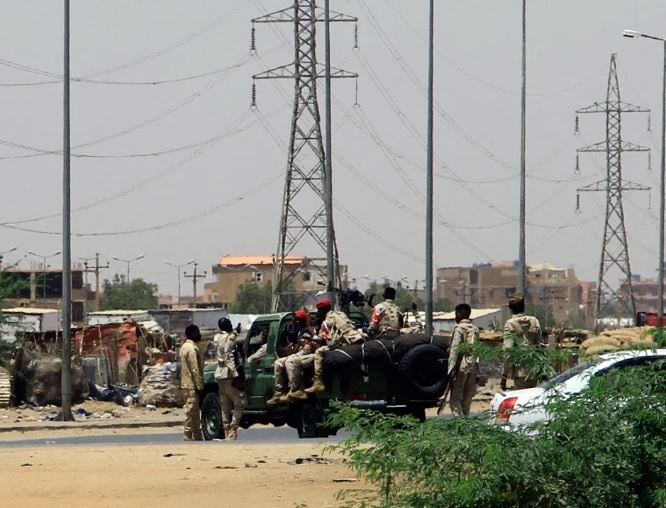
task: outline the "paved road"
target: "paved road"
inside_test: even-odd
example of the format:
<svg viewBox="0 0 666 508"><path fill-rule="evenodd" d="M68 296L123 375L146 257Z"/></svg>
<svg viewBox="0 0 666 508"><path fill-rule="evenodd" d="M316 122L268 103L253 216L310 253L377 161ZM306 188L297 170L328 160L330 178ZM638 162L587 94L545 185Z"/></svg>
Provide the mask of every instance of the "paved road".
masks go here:
<svg viewBox="0 0 666 508"><path fill-rule="evenodd" d="M182 431L174 430L174 432L155 434L138 434L82 436L45 439L32 439L9 441L0 441L0 448L85 445L114 445L118 444L133 445L176 444L183 442ZM300 441L296 430L288 427L278 428L252 428L245 430L241 429L239 433L239 440L227 444L258 443L284 443ZM347 435L344 431L340 431L337 436L332 436L324 440L328 442L338 442Z"/></svg>

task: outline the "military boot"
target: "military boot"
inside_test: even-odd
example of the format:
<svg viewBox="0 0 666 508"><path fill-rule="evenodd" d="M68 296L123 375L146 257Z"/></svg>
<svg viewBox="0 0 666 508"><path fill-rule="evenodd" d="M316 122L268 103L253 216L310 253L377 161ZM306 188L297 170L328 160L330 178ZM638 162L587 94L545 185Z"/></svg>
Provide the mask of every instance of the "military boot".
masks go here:
<svg viewBox="0 0 666 508"><path fill-rule="evenodd" d="M315 379L312 386L304 390L305 393L310 394L321 393L325 391L325 386L321 380L319 379Z"/></svg>
<svg viewBox="0 0 666 508"><path fill-rule="evenodd" d="M300 390L296 390L298 391L290 391L287 395L288 399L291 400L305 400L309 397L307 395L304 391Z"/></svg>
<svg viewBox="0 0 666 508"><path fill-rule="evenodd" d="M231 429L230 425L224 425L223 427L224 437L227 439L231 431Z"/></svg>
<svg viewBox="0 0 666 508"><path fill-rule="evenodd" d="M283 397L287 396L286 395L285 393L280 391L276 391L273 397L266 402L267 406L275 406L282 402Z"/></svg>
<svg viewBox="0 0 666 508"><path fill-rule="evenodd" d="M238 436L237 433L237 427L233 426L231 428L230 426L229 432L226 436L226 439L232 440L236 440Z"/></svg>

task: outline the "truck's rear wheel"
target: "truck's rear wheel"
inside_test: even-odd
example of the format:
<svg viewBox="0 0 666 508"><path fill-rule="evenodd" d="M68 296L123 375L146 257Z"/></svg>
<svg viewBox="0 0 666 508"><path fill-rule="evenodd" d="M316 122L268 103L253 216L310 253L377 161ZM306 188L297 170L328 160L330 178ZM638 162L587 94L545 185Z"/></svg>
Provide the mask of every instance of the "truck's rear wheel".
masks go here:
<svg viewBox="0 0 666 508"><path fill-rule="evenodd" d="M218 394L211 391L205 395L201 405L201 420L203 436L205 440L222 439L225 437L221 417L221 408Z"/></svg>
<svg viewBox="0 0 666 508"><path fill-rule="evenodd" d="M322 426L324 420L321 403L317 399L304 401L299 407L294 409L299 412L299 419L297 429L300 438L315 438L328 437L329 433L328 429Z"/></svg>

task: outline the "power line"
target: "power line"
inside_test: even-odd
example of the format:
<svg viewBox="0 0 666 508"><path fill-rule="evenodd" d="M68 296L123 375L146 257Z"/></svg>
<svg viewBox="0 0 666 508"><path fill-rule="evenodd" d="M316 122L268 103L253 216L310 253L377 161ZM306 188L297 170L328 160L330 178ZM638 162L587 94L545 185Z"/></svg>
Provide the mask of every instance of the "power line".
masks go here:
<svg viewBox="0 0 666 508"><path fill-rule="evenodd" d="M90 233L72 233L72 236L81 237L98 237L121 236L149 232L166 229L196 221L216 213L242 201L251 195L262 190L275 182L283 175L280 171L254 187L244 192L237 195L233 198L213 207L189 216L178 219L165 223L123 231L100 232ZM62 233L58 231L51 231L24 227L6 223L0 223L0 227L26 232L45 235L61 235Z"/></svg>

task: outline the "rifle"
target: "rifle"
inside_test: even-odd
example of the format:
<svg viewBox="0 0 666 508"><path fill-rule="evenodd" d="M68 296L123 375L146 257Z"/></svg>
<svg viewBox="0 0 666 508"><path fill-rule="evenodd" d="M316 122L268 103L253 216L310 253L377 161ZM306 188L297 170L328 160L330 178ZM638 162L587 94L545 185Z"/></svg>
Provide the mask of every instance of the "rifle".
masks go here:
<svg viewBox="0 0 666 508"><path fill-rule="evenodd" d="M448 397L452 389L454 383L459 371L462 360L464 355L460 353L455 363L454 369L449 377L448 383L442 396L439 400L438 403L437 415L440 415L444 409L447 397Z"/></svg>

